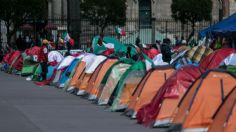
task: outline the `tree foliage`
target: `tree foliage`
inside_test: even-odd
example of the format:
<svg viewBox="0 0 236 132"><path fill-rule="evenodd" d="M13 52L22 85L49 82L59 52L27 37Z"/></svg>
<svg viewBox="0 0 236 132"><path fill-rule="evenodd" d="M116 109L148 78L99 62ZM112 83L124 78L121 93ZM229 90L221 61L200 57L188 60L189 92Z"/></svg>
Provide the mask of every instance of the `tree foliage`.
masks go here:
<svg viewBox="0 0 236 132"><path fill-rule="evenodd" d="M39 18L41 19L46 16L47 16L47 0L0 0L0 20L2 20L5 22L7 29L7 35L8 43L12 36L20 26L24 23L26 19L35 19Z"/></svg>
<svg viewBox="0 0 236 132"><path fill-rule="evenodd" d="M91 25L95 25L103 32L105 28L109 25L118 25L122 26L125 25L126 17L126 0L82 0L81 3L81 14L82 18L85 18L89 20L91 24Z"/></svg>
<svg viewBox="0 0 236 132"><path fill-rule="evenodd" d="M193 35L195 31L194 28L195 28L195 24L196 22L200 22L206 20L211 20L212 4L212 0L172 0L171 10L172 12L172 16L176 21L180 21L183 24L189 23L190 22L192 26L192 31L191 35Z"/></svg>

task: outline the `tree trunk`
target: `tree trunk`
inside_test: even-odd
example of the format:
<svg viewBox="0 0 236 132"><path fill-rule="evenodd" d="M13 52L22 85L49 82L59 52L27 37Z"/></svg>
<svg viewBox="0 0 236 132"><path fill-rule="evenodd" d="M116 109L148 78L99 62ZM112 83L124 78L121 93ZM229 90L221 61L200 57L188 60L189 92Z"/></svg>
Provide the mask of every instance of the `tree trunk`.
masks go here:
<svg viewBox="0 0 236 132"><path fill-rule="evenodd" d="M184 29L185 31L184 23L181 23L181 36L180 37L181 39L184 38Z"/></svg>
<svg viewBox="0 0 236 132"><path fill-rule="evenodd" d="M10 29L10 24L6 24L7 32L7 44L10 48L11 47L10 40L11 40Z"/></svg>

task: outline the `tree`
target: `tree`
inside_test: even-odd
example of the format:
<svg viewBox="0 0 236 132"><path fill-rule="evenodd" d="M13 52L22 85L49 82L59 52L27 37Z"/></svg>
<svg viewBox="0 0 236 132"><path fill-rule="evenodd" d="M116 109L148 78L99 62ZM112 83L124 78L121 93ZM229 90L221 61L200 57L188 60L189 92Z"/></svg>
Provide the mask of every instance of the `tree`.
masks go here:
<svg viewBox="0 0 236 132"><path fill-rule="evenodd" d="M126 17L126 0L82 0L81 3L81 14L82 18L85 18L89 20L91 25L96 25L99 33L99 31L103 32L108 25L118 25L122 26L125 25Z"/></svg>
<svg viewBox="0 0 236 132"><path fill-rule="evenodd" d="M47 1L45 0L0 0L0 20L3 20L5 23L7 30L7 41L9 45L12 37L20 26L27 20L25 19L35 19L39 18L41 19L46 16L47 12Z"/></svg>
<svg viewBox="0 0 236 132"><path fill-rule="evenodd" d="M212 0L172 0L171 10L172 12L172 17L177 21L179 21L183 24L191 23L192 31L190 35L189 36L188 40L194 35L195 31L195 26L196 22L200 22L206 20L206 21L211 20L212 4Z"/></svg>

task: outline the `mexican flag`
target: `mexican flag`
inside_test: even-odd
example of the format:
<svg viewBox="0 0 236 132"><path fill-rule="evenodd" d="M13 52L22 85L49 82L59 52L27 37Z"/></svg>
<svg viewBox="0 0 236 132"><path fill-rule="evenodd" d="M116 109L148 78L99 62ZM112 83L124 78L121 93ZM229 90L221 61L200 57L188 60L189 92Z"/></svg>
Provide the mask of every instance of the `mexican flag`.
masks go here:
<svg viewBox="0 0 236 132"><path fill-rule="evenodd" d="M122 29L120 27L116 27L115 30L116 34L123 36L126 36L126 32Z"/></svg>
<svg viewBox="0 0 236 132"><path fill-rule="evenodd" d="M72 46L74 46L75 42L74 43L74 39L73 39L69 36L68 32L65 32L64 34L63 32L62 39L64 39L64 42L66 43L70 42L68 43Z"/></svg>
<svg viewBox="0 0 236 132"><path fill-rule="evenodd" d="M148 71L154 67L155 65L152 59L151 59L146 55L143 53L142 54L143 58L144 56L144 60L146 67L146 71Z"/></svg>

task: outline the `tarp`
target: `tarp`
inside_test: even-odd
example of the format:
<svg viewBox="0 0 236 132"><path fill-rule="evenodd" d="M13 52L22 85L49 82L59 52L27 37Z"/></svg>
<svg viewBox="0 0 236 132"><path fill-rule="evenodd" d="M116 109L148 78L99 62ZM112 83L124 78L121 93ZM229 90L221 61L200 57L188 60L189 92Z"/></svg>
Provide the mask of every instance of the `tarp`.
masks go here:
<svg viewBox="0 0 236 132"><path fill-rule="evenodd" d="M75 58L76 57L71 56L67 56L66 58L62 60L62 61L58 67L57 70L59 70L63 69L67 67L72 63Z"/></svg>
<svg viewBox="0 0 236 132"><path fill-rule="evenodd" d="M117 39L110 37L106 36L103 38L103 42L108 44L111 43L109 44L114 44L114 51L117 52L125 52L126 54L127 50L127 47L128 45L123 44L119 41ZM100 37L101 36L98 36L94 37L92 42L93 52L96 54L102 54L103 52L107 50L107 47L106 49L105 45L100 46L98 45L98 41ZM135 55L136 53L136 51L133 47L131 50L131 56Z"/></svg>
<svg viewBox="0 0 236 132"><path fill-rule="evenodd" d="M200 31L199 33L199 37L202 38L206 36L208 32L209 33L222 33L235 32L236 30L236 23L235 25L236 17L236 13L234 13L234 14L223 20L207 28Z"/></svg>
<svg viewBox="0 0 236 132"><path fill-rule="evenodd" d="M64 58L60 52L56 51L52 51L50 52L49 52L48 56L48 60L49 64L51 62L57 61L55 62L60 63Z"/></svg>
<svg viewBox="0 0 236 132"><path fill-rule="evenodd" d="M99 64L105 60L106 60L107 57L100 55L99 56L95 56L94 59L91 64L89 64L86 66L85 73L90 74L92 74L98 66Z"/></svg>

